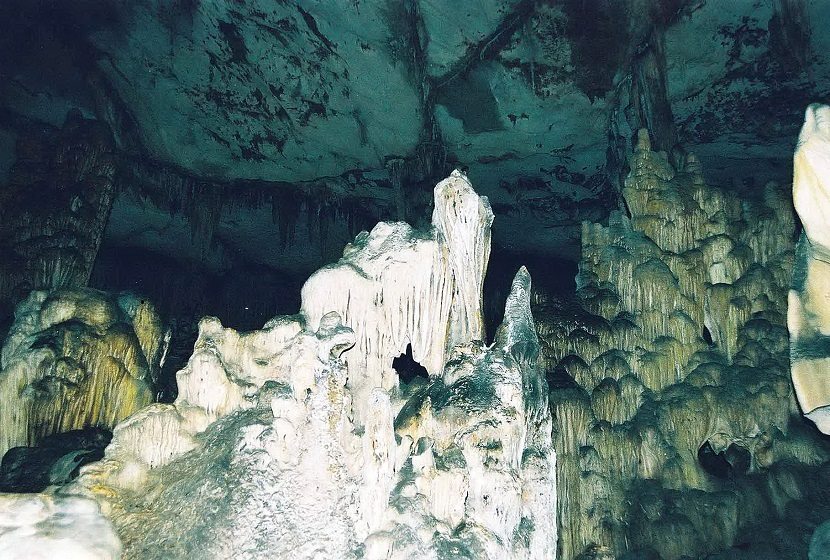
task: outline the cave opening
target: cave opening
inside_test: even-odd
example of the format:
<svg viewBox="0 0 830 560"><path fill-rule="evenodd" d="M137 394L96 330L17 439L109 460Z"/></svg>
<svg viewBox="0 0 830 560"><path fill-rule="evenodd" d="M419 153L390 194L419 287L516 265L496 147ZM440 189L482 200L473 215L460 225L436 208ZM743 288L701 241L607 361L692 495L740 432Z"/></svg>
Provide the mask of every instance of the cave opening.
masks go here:
<svg viewBox="0 0 830 560"><path fill-rule="evenodd" d="M725 479L729 478L731 471L731 466L725 457L723 452L717 453L708 440L698 449L698 460L700 464L706 472L718 478Z"/></svg>
<svg viewBox="0 0 830 560"><path fill-rule="evenodd" d="M402 382L408 385L414 381L419 379L429 381L429 374L427 370L414 359L411 344L407 344L405 352L392 360L392 367L396 372Z"/></svg>
<svg viewBox="0 0 830 560"><path fill-rule="evenodd" d="M559 364L555 368L549 368L546 372L546 380L550 391L566 389L578 388L579 386L574 377L570 375L565 367Z"/></svg>

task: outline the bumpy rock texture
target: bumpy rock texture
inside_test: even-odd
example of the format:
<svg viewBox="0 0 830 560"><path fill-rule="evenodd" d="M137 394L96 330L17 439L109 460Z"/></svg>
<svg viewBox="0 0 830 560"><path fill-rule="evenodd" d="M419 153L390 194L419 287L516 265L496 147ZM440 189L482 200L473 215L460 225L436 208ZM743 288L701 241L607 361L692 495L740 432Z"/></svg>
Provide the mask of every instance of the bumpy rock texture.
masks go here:
<svg viewBox="0 0 830 560"><path fill-rule="evenodd" d="M705 185L697 159L689 154L682 169L674 169L664 153L652 152L648 134L641 130L623 195L629 214L613 213L607 225L583 224L583 256L577 278L577 300L567 305L539 296L536 310L553 390L551 394L555 446L558 452L559 516L562 558L570 559L584 553L586 558L632 551L668 559L703 556L738 545L730 554L775 558L804 556L805 540L759 529L768 526L782 532L785 517L796 526L816 522L803 500L817 490L815 476L829 457L827 446L794 417L799 413L789 381L785 316L793 253L794 218L786 191L772 184L741 199Z"/></svg>
<svg viewBox="0 0 830 560"><path fill-rule="evenodd" d="M95 497L113 521L124 544L125 558L415 558L553 558L556 550L555 456L551 443L547 387L540 368L540 349L530 308L530 277L524 268L517 273L505 310L505 319L492 346L484 345L481 306L482 283L489 252L490 209L486 199L476 196L463 174L457 173L436 186L433 228L416 232L404 223L381 224L346 248L342 260L312 277L304 288L301 314L271 319L261 330L241 334L208 317L201 322L198 340L187 367L178 373L179 394L175 404L152 404L117 426L103 461L86 467L77 481L60 492ZM402 385L395 376L390 362L410 344L429 370L430 379Z"/></svg>
<svg viewBox="0 0 830 560"><path fill-rule="evenodd" d="M37 445L46 436L92 426L111 428L134 412L148 405L153 399L151 387L162 353L163 334L161 323L151 303L126 294L118 296L86 288L34 292L16 308L15 321L3 346L0 373L0 393L3 405L0 409L0 455L15 446Z"/></svg>
<svg viewBox="0 0 830 560"><path fill-rule="evenodd" d="M102 514L94 501L76 497L57 497L40 494L0 494L0 556L6 560L47 560L53 558L60 558L68 560L119 560L121 551L121 544L110 522Z"/></svg>
<svg viewBox="0 0 830 560"><path fill-rule="evenodd" d="M804 413L826 434L830 433L830 323L830 236L828 232L830 205L830 111L828 106L811 105L807 110L794 158L793 196L795 207L804 228L797 247L792 290L790 294L788 318L792 366L792 376L798 399Z"/></svg>

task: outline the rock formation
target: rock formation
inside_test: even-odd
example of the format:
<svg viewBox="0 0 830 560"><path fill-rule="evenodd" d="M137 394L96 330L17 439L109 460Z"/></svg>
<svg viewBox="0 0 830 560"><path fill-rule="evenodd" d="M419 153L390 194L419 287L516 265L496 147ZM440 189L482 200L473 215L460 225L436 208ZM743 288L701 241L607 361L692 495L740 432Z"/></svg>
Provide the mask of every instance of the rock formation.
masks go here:
<svg viewBox="0 0 830 560"><path fill-rule="evenodd" d="M0 556L5 560L45 560L59 558L66 560L112 560L120 557L121 544L110 522L102 516L97 505L94 501L77 497L57 497L40 494L0 494Z"/></svg>
<svg viewBox="0 0 830 560"><path fill-rule="evenodd" d="M830 204L830 106L811 105L806 112L794 157L793 198L795 207L804 229L797 246L792 290L789 297L788 321L792 367L792 377L799 403L804 414L825 434L830 434L830 329L830 234L828 230Z"/></svg>
<svg viewBox="0 0 830 560"><path fill-rule="evenodd" d="M100 122L85 120L77 112L69 114L63 128L54 131L48 127L33 127L17 140L17 161L10 171L8 183L0 191L0 321L29 291L83 287L89 279L115 195L116 160L108 127Z"/></svg>
<svg viewBox="0 0 830 560"><path fill-rule="evenodd" d="M58 493L95 498L116 527L127 558L415 558L553 558L556 548L555 456L551 443L547 387L540 371L540 348L529 306L530 277L524 268L516 275L505 309L505 319L492 346L483 341L481 290L488 257L491 213L486 199L477 197L463 174L458 173L436 186L432 229L417 232L403 223L381 224L346 248L342 260L311 277L304 288L301 314L271 319L261 330L241 334L211 318L202 319L193 355L178 376L179 393L175 404L152 404L117 426L103 460L83 468L81 477ZM429 371L430 379L403 384L396 379L390 363L409 344Z"/></svg>
<svg viewBox="0 0 830 560"><path fill-rule="evenodd" d="M559 455L557 480L562 557L569 560L585 552L585 559L632 551L671 560L684 556L699 557L740 543L750 526L778 526L788 504L812 492L811 472L830 457L827 447L794 418L797 409L789 382L785 318L795 225L786 192L774 185L736 196L705 184L696 158L689 154L682 169L675 170L664 153L652 152L647 131L641 131L623 194L629 215L613 213L607 225L583 223L583 254L577 278L577 299L567 307L538 295L536 311L553 389L551 396L555 447ZM776 549L774 542L772 557L800 556L806 549Z"/></svg>
<svg viewBox="0 0 830 560"><path fill-rule="evenodd" d="M46 436L92 426L111 428L152 401L152 376L160 361L162 350L162 326L152 304L129 295L117 296L86 288L34 292L17 307L13 325L3 347L0 362L0 392L3 404L0 408L0 456L14 446L36 445Z"/></svg>
<svg viewBox="0 0 830 560"><path fill-rule="evenodd" d="M369 234L362 233L344 251L344 257L336 264L323 268L311 277L302 289L302 312L313 329L327 312L336 311L356 334L359 353L349 361L350 390L364 394L377 386L387 390L395 388L398 382L390 363L411 344L414 359L435 377L439 374L451 350L458 345L485 338L481 308L483 283L490 252L490 227L494 218L487 199L477 196L464 176L458 171L436 187L432 229L426 236L403 222L378 224Z"/></svg>
<svg viewBox="0 0 830 560"><path fill-rule="evenodd" d="M789 294L788 325L790 336L791 375L801 410L824 434L830 434L830 333L830 308L827 303L830 292L830 237L827 231L829 202L828 179L830 175L830 106L814 104L807 108L794 157L793 192L794 205L804 229L797 244L793 274L792 289ZM829 522L825 522L814 531L809 550L809 560L826 559L830 553Z"/></svg>

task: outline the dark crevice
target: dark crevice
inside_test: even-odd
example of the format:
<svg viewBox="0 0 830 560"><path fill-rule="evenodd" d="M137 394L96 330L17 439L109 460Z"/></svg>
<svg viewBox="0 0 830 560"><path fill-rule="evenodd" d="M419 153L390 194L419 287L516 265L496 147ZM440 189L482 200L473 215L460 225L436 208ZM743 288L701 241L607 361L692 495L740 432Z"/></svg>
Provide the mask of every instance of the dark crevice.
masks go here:
<svg viewBox="0 0 830 560"><path fill-rule="evenodd" d="M298 4L297 9L300 13L309 29L323 44L331 54L336 54L336 45L331 42L327 37L320 32L316 21L314 17L300 6Z"/></svg>
<svg viewBox="0 0 830 560"><path fill-rule="evenodd" d="M705 342L710 346L714 344L713 338L711 333L709 329L704 325L702 329L702 337Z"/></svg>
<svg viewBox="0 0 830 560"><path fill-rule="evenodd" d="M407 344L406 352L393 360L392 365L393 369L398 373L400 380L404 383L409 384L414 380L418 378L429 380L429 374L427 370L414 359L411 344Z"/></svg>
<svg viewBox="0 0 830 560"><path fill-rule="evenodd" d="M726 479L730 476L731 466L722 452L720 453L715 452L708 440L698 449L698 460L700 464L706 472L718 478Z"/></svg>
<svg viewBox="0 0 830 560"><path fill-rule="evenodd" d="M77 477L82 466L103 458L105 448L111 440L113 434L108 430L96 427L87 428L51 435L42 439L37 446L12 448L4 455L0 464L0 492L26 493L42 491L51 485L63 484Z"/></svg>
<svg viewBox="0 0 830 560"><path fill-rule="evenodd" d="M247 62L248 54L248 50L245 44L244 37L235 24L223 21L218 21L218 28L230 50L231 56L230 61L239 64L243 64Z"/></svg>
<svg viewBox="0 0 830 560"><path fill-rule="evenodd" d="M724 451L716 452L708 440L698 449L698 461L705 471L717 478L726 479L746 474L749 470L751 466L751 452L744 447L735 443L731 443Z"/></svg>

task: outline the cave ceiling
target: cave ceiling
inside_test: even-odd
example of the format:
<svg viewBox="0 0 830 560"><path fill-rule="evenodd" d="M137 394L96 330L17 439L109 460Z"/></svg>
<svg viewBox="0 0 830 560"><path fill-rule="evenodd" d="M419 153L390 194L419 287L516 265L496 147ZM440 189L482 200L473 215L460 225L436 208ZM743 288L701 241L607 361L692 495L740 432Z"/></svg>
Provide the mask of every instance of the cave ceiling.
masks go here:
<svg viewBox="0 0 830 560"><path fill-rule="evenodd" d="M490 197L497 216L493 239L497 247L577 258L580 221L600 219L619 204L619 186L635 129L649 127L655 147L679 154L688 149L699 155L709 182L749 189L772 179L786 182L791 174L791 154L803 110L809 102L826 100L830 75L830 17L824 3L795 0L561 0L341 0L177 0L83 1L9 0L0 9L4 32L0 97L0 183L7 175L21 127L61 125L70 109L107 123L125 160L149 162L165 172L226 187L250 183L281 190L325 184L339 196L395 207L395 177L416 206L418 192L454 166L466 168L476 188ZM169 253L178 245L171 231L187 230L181 223L160 235L163 212L143 211L135 199L120 197L112 213L121 222L109 235L138 238L137 231L154 230L144 244L167 243ZM266 216L247 219L236 212L219 225L231 244L235 227L245 236L270 231Z"/></svg>

